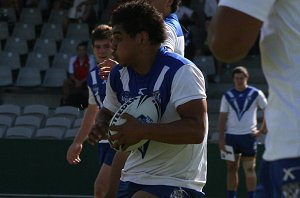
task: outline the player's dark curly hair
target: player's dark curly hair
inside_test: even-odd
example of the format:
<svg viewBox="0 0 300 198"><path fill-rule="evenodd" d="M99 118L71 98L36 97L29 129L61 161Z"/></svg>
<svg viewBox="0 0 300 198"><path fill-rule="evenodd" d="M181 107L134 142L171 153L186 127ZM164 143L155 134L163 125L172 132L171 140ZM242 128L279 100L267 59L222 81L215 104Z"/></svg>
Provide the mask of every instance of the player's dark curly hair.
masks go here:
<svg viewBox="0 0 300 198"><path fill-rule="evenodd" d="M138 0L134 1L130 1L121 5L113 11L111 21L112 26L117 25L121 25L125 32L132 37L135 37L137 33L144 31L148 32L151 44L156 44L163 43L166 37L164 26L164 22L162 17L160 13L152 6L144 0Z"/></svg>
<svg viewBox="0 0 300 198"><path fill-rule="evenodd" d="M172 13L176 12L181 1L182 0L174 0L171 6L171 13Z"/></svg>
<svg viewBox="0 0 300 198"><path fill-rule="evenodd" d="M112 28L110 26L103 24L101 25L99 25L95 27L92 31L91 38L92 36L92 45L94 46L95 41L98 40L107 40L105 39L111 40L112 38Z"/></svg>

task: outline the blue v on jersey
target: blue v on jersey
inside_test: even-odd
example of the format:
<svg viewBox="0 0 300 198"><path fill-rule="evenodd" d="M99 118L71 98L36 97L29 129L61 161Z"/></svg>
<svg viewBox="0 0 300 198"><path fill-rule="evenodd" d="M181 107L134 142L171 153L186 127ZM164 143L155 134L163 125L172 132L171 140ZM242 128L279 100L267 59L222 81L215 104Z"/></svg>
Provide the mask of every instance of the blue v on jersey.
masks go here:
<svg viewBox="0 0 300 198"><path fill-rule="evenodd" d="M161 123L167 123L181 119L176 110L178 106L195 99L206 99L205 86L204 78L201 72L193 63L181 56L174 53L169 52L164 48L160 48L153 65L148 74L141 76L129 67L123 67L119 65L113 68L108 78L106 96L104 100L104 107L115 113L119 107L130 98L139 95L149 95L154 97L159 103L161 107L161 114L162 116ZM207 159L206 155L207 137L207 129L203 144L168 144L151 140L146 143L143 147L131 152L122 172L121 180L133 182L138 184L153 185L166 185L183 187L196 190L201 191L206 182Z"/></svg>
<svg viewBox="0 0 300 198"><path fill-rule="evenodd" d="M104 80L98 76L99 70L100 69L96 66L90 71L88 76L87 81L88 86L92 92L96 102L99 108L103 107L102 106L103 101L105 97L106 91L106 80Z"/></svg>

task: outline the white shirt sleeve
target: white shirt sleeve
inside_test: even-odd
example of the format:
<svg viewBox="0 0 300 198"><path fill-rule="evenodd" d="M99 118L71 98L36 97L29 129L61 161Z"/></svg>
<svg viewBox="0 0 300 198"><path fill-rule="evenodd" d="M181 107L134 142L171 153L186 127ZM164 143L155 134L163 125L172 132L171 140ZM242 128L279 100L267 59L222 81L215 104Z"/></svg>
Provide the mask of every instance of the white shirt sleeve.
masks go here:
<svg viewBox="0 0 300 198"><path fill-rule="evenodd" d="M69 62L68 73L70 74L74 74L74 66L73 65L76 59L76 56L74 56L70 58Z"/></svg>
<svg viewBox="0 0 300 198"><path fill-rule="evenodd" d="M106 94L105 98L103 102L103 106L112 112L116 112L121 105L118 100L117 97L116 93L112 90L110 83L110 75L109 75L107 80L106 87Z"/></svg>
<svg viewBox="0 0 300 198"><path fill-rule="evenodd" d="M175 30L169 25L165 23L166 35L166 40L164 41L163 46L168 47L166 48L170 49L173 53L175 50L176 45L177 37Z"/></svg>
<svg viewBox="0 0 300 198"><path fill-rule="evenodd" d="M195 99L206 99L205 82L202 72L195 66L193 65L186 65L182 67L181 67L176 73L173 80L171 90L171 95L170 102L175 104L175 107L179 107L178 106Z"/></svg>
<svg viewBox="0 0 300 198"><path fill-rule="evenodd" d="M89 86L88 85L89 96L88 100L88 104L97 104L94 96Z"/></svg>
<svg viewBox="0 0 300 198"><path fill-rule="evenodd" d="M261 109L265 109L267 105L267 100L264 94L261 90L259 90L258 101L258 105Z"/></svg>
<svg viewBox="0 0 300 198"><path fill-rule="evenodd" d="M230 8L238 10L255 18L263 22L266 20L270 13L274 3L275 3L275 0L222 0L219 2L219 6L223 6L230 7Z"/></svg>
<svg viewBox="0 0 300 198"><path fill-rule="evenodd" d="M229 105L224 95L223 95L221 100L220 111L221 112L225 113L229 112Z"/></svg>

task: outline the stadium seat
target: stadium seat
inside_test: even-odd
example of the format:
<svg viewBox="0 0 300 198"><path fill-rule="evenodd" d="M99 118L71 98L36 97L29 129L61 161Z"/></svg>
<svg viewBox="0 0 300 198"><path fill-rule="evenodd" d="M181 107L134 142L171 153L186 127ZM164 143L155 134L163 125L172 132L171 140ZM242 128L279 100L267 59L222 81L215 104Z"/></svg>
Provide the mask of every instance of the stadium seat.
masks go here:
<svg viewBox="0 0 300 198"><path fill-rule="evenodd" d="M32 105L28 105L24 106L23 115L32 115L39 116L43 118L44 118L48 117L49 113L49 107L45 105L34 104Z"/></svg>
<svg viewBox="0 0 300 198"><path fill-rule="evenodd" d="M0 126L0 138L3 138L5 135L7 128L7 126L1 125Z"/></svg>
<svg viewBox="0 0 300 198"><path fill-rule="evenodd" d="M61 127L44 127L46 128L41 128L36 131L36 136L35 134L34 138L39 139L56 139L60 140L64 137L66 129Z"/></svg>
<svg viewBox="0 0 300 198"><path fill-rule="evenodd" d="M42 28L40 37L43 38L52 39L56 41L60 41L64 38L63 33L63 29L61 24L57 24L47 23L43 25Z"/></svg>
<svg viewBox="0 0 300 198"><path fill-rule="evenodd" d="M4 21L0 21L0 40L4 40L8 38L9 36L8 23Z"/></svg>
<svg viewBox="0 0 300 198"><path fill-rule="evenodd" d="M11 68L7 67L0 67L1 70L0 75L0 86L9 86L13 84L13 79L12 72Z"/></svg>
<svg viewBox="0 0 300 198"><path fill-rule="evenodd" d="M1 52L0 53L0 65L1 69L3 67L8 67L13 70L18 69L21 67L20 57L18 53L14 52L5 51Z"/></svg>
<svg viewBox="0 0 300 198"><path fill-rule="evenodd" d="M12 127L10 126L12 126L14 122L14 118L12 116L3 114L0 114L0 126Z"/></svg>
<svg viewBox="0 0 300 198"><path fill-rule="evenodd" d="M20 15L20 22L23 23L29 23L34 25L38 25L42 24L43 21L42 16L41 10L38 8L22 8Z"/></svg>
<svg viewBox="0 0 300 198"><path fill-rule="evenodd" d="M14 124L16 126L30 126L36 128L36 129L41 127L42 123L42 121L43 121L41 117L36 116L32 115L19 115L21 116L17 116Z"/></svg>
<svg viewBox="0 0 300 198"><path fill-rule="evenodd" d="M15 85L15 86L24 87L33 87L40 86L41 84L41 76L40 71L36 68L26 67L24 68L20 68Z"/></svg>
<svg viewBox="0 0 300 198"><path fill-rule="evenodd" d="M8 21L10 23L15 23L17 21L16 12L14 8L10 7L8 8L0 8L0 13L4 19Z"/></svg>
<svg viewBox="0 0 300 198"><path fill-rule="evenodd" d="M33 137L35 130L33 127L25 126L15 126L7 129L6 133L5 138L14 139L31 139L29 138Z"/></svg>
<svg viewBox="0 0 300 198"><path fill-rule="evenodd" d="M81 117L79 118L77 118L75 119L72 127L75 128L79 128L80 127L83 120L83 118Z"/></svg>
<svg viewBox="0 0 300 198"><path fill-rule="evenodd" d="M54 56L57 52L56 41L52 39L44 38L38 38L35 43L33 50L33 52L49 55L47 56Z"/></svg>
<svg viewBox="0 0 300 198"><path fill-rule="evenodd" d="M89 35L90 35L89 31L89 27L87 23L70 23L67 28L67 31L66 38L78 40L87 41L89 40Z"/></svg>
<svg viewBox="0 0 300 198"><path fill-rule="evenodd" d="M53 9L52 9L50 13L50 15L48 19L48 22L51 23L58 24L62 24L66 18L67 14L67 10Z"/></svg>
<svg viewBox="0 0 300 198"><path fill-rule="evenodd" d="M61 48L60 48L59 52L62 53L73 55L76 55L77 52L76 51L77 46L81 41L81 40L65 38L65 39L62 40Z"/></svg>
<svg viewBox="0 0 300 198"><path fill-rule="evenodd" d="M0 105L0 114L4 115L3 114L10 116L13 116L11 117L15 118L21 114L21 107L17 105L11 104L2 104L4 105Z"/></svg>
<svg viewBox="0 0 300 198"><path fill-rule="evenodd" d="M13 30L12 35L13 37L17 37L26 40L32 40L36 38L35 29L34 25L33 25L29 23L16 23Z"/></svg>
<svg viewBox="0 0 300 198"><path fill-rule="evenodd" d="M56 107L56 110L55 108L53 116L60 117L66 117L73 118L73 120L80 117L81 113L81 112L78 108L71 106L58 106L60 107Z"/></svg>
<svg viewBox="0 0 300 198"><path fill-rule="evenodd" d="M193 61L196 65L203 73L207 75L211 75L215 74L215 65L213 56L195 56L193 60Z"/></svg>
<svg viewBox="0 0 300 198"><path fill-rule="evenodd" d="M73 140L77 133L79 129L80 128L71 128L67 130L65 134L64 139L69 140Z"/></svg>
<svg viewBox="0 0 300 198"><path fill-rule="evenodd" d="M49 117L46 119L45 126L46 127L62 127L66 129L70 128L72 124L72 120L66 117Z"/></svg>
<svg viewBox="0 0 300 198"><path fill-rule="evenodd" d="M67 74L65 69L63 68L49 68L46 72L44 80L42 84L42 87L62 87L64 82L67 78Z"/></svg>
<svg viewBox="0 0 300 198"><path fill-rule="evenodd" d="M23 55L28 53L28 46L27 41L18 37L9 37L6 42L6 44L4 50L8 52L14 52L20 54L18 55Z"/></svg>
<svg viewBox="0 0 300 198"><path fill-rule="evenodd" d="M66 70L67 72L69 64L69 60L71 56L69 54L65 53L57 53L54 57L52 65L52 68L62 68Z"/></svg>
<svg viewBox="0 0 300 198"><path fill-rule="evenodd" d="M39 70L40 71L46 71L49 67L49 57L45 54L34 52L30 52L28 55L28 57L26 63L25 68L35 68Z"/></svg>

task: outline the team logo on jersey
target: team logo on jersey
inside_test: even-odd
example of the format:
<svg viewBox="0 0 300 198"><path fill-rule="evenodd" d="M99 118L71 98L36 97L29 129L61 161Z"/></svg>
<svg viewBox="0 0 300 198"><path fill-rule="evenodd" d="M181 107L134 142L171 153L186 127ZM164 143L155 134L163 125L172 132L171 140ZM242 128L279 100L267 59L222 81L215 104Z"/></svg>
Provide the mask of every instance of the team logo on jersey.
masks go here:
<svg viewBox="0 0 300 198"><path fill-rule="evenodd" d="M124 91L122 94L122 102L125 103L131 98L131 95L129 91Z"/></svg>
<svg viewBox="0 0 300 198"><path fill-rule="evenodd" d="M189 197L187 192L185 191L181 188L177 189L176 189L171 193L170 198L180 198Z"/></svg>

